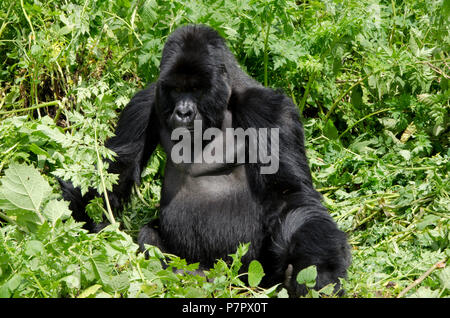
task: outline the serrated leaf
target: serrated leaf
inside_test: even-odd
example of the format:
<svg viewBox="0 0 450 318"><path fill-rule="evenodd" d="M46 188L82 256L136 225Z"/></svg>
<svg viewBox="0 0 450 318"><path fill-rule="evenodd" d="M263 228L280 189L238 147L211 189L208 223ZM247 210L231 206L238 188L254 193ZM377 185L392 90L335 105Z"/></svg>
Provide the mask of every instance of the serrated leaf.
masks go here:
<svg viewBox="0 0 450 318"><path fill-rule="evenodd" d="M250 287L254 287L258 286L262 279L265 274L262 266L257 260L253 260L250 264L248 270L248 280Z"/></svg>
<svg viewBox="0 0 450 318"><path fill-rule="evenodd" d="M0 197L2 208L9 210L21 210L34 211L39 215L40 208L43 201L51 192L51 188L47 182L34 167L23 164L12 163L6 171L5 169L5 175L1 180L0 193Z"/></svg>
<svg viewBox="0 0 450 318"><path fill-rule="evenodd" d="M121 292L128 289L130 284L128 273L125 272L118 275L114 276L113 276L109 279L108 286L108 287L112 288L112 290L119 292Z"/></svg>
<svg viewBox="0 0 450 318"><path fill-rule="evenodd" d="M439 294L439 290L432 290L430 287L426 286L420 286L419 289L412 294L407 297L410 298L436 298Z"/></svg>
<svg viewBox="0 0 450 318"><path fill-rule="evenodd" d="M450 290L450 268L448 265L446 268L442 269L442 270L438 275L442 285L444 287L448 290Z"/></svg>
<svg viewBox="0 0 450 318"><path fill-rule="evenodd" d="M58 219L60 219L64 220L71 216L71 212L69 208L69 202L61 200L50 200L45 206L43 213L44 216L54 225Z"/></svg>
<svg viewBox="0 0 450 318"><path fill-rule="evenodd" d="M70 275L65 277L62 279L60 280L65 282L69 288L74 289L79 289L81 285L80 274L78 273L74 273Z"/></svg>

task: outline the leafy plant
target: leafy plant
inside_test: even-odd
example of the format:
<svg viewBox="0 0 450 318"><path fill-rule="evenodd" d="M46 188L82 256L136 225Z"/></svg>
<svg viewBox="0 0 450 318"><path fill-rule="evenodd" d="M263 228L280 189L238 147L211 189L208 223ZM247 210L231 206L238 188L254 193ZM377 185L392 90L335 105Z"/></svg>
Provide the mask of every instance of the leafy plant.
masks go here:
<svg viewBox="0 0 450 318"><path fill-rule="evenodd" d="M69 180L86 192L90 186L102 193L117 181L117 176L107 173L102 159L113 159L114 154L104 147L104 141L111 136L118 114L135 92L157 78L162 47L168 35L178 26L189 23L205 23L217 29L247 72L261 82L273 88L282 88L296 103L305 128L308 156L314 182L332 215L347 233L352 246L353 262L347 280L342 282L348 297L446 297L450 295L448 284L448 263L450 239L449 124L449 34L450 0L419 1L355 0L333 1L231 1L89 0L59 1L0 1L0 241L0 295L4 297L251 297L256 296L287 297L287 290L278 285L266 290L259 287L264 272L259 263L252 262L247 270L242 268L240 260L246 249L242 245L228 261L219 260L205 277L187 274L198 266L149 247L147 260L133 242L140 227L158 216L161 181L164 172L165 154L158 148L143 173L143 180L116 223L98 234L88 234L70 217L66 202L62 202L55 176ZM92 202L89 213L95 218L105 214L99 198ZM313 285L313 268L300 274L300 281ZM308 297L335 297L328 289L319 293L309 288ZM165 269L161 264L161 258L168 262Z"/></svg>

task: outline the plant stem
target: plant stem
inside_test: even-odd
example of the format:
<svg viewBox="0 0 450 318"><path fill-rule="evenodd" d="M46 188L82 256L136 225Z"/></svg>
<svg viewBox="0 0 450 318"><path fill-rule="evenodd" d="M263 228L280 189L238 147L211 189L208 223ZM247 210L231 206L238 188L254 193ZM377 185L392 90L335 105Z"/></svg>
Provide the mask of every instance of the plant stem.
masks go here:
<svg viewBox="0 0 450 318"><path fill-rule="evenodd" d="M31 21L29 17L26 12L25 7L24 9L24 4L23 0L20 0L21 7L25 17L27 21L30 26L30 28L32 32L33 37L33 41L35 44L36 38L36 37L34 29Z"/></svg>
<svg viewBox="0 0 450 318"><path fill-rule="evenodd" d="M300 102L299 107L300 116L303 117L303 113L304 107L306 103L307 97L309 96L309 92L313 82L314 82L316 74L316 72L314 72L310 74L307 85L305 89L305 91Z"/></svg>
<svg viewBox="0 0 450 318"><path fill-rule="evenodd" d="M411 284L407 287L401 292L399 294L397 297L397 298L401 298L405 296L410 290L418 285L427 277L437 268L444 263L447 259L447 258L444 259L438 262L432 266L421 276L417 279Z"/></svg>
<svg viewBox="0 0 450 318"><path fill-rule="evenodd" d="M139 36L135 31L133 27L127 21L115 14L107 11L102 11L105 13L123 22L134 35L142 47L143 44L139 37Z"/></svg>
<svg viewBox="0 0 450 318"><path fill-rule="evenodd" d="M38 287L38 288L45 297L48 298L50 297L42 286L39 281L36 277L32 271L29 271L30 275L33 279Z"/></svg>
<svg viewBox="0 0 450 318"><path fill-rule="evenodd" d="M24 108L16 109L9 111L0 112L0 115L12 114L15 113L37 109L49 106L59 106L60 102L61 101L50 101L52 102L47 102L35 105L30 107Z"/></svg>
<svg viewBox="0 0 450 318"><path fill-rule="evenodd" d="M103 191L108 214L107 212L106 216L107 218L111 224L115 224L116 222L113 215L112 210L110 206L108 195L104 180L103 169L103 163L98 150L96 127L94 130L95 144L95 148L97 156L98 164L98 169L100 176Z"/></svg>
<svg viewBox="0 0 450 318"><path fill-rule="evenodd" d="M337 105L341 100L341 99L349 93L354 87L358 85L365 80L370 76L374 74L379 71L377 71L367 75L356 82L352 85L337 98L327 113L325 117L324 122L326 123L333 112L337 106Z"/></svg>
<svg viewBox="0 0 450 318"><path fill-rule="evenodd" d="M124 53L119 59L116 63L116 65L119 65L125 57L129 54L139 50L140 48L141 47L138 47L131 49Z"/></svg>
<svg viewBox="0 0 450 318"><path fill-rule="evenodd" d="M264 46L264 86L268 86L268 42L270 31L271 25L271 21L269 21L267 26L267 30L265 35Z"/></svg>
<svg viewBox="0 0 450 318"><path fill-rule="evenodd" d="M396 16L395 1L393 0L391 0L392 7L393 13L393 20L392 18L393 23L392 30L389 39L389 44L390 48L392 46L392 42L393 40L396 27Z"/></svg>
<svg viewBox="0 0 450 318"><path fill-rule="evenodd" d="M341 187L337 186L330 186L332 187L317 188L315 189L319 192L325 192L331 190L339 189Z"/></svg>
<svg viewBox="0 0 450 318"><path fill-rule="evenodd" d="M394 108L390 107L392 108L387 108L380 110L377 111L367 115L357 121L347 128L344 132L339 135L338 139L339 139L346 133L354 127L354 126L368 118L377 114L388 111L394 109Z"/></svg>
<svg viewBox="0 0 450 318"><path fill-rule="evenodd" d="M1 37L1 36L6 27L6 26L10 23L12 22L8 22L5 18L5 21L3 22L1 27L0 28L0 39ZM6 17L8 17L11 9L13 7L14 3L15 2L11 2L11 3L6 13Z"/></svg>
<svg viewBox="0 0 450 318"><path fill-rule="evenodd" d="M0 212L0 217L8 222L8 223L16 225L18 228L20 230L28 234L30 234L30 233L27 228L20 225L13 219L9 217L9 216L4 213Z"/></svg>

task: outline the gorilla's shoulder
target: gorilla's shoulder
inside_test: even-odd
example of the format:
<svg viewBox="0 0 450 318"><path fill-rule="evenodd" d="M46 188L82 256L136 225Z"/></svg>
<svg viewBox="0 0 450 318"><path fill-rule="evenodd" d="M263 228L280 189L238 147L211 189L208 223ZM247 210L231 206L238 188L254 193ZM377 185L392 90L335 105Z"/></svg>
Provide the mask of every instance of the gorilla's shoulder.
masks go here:
<svg viewBox="0 0 450 318"><path fill-rule="evenodd" d="M234 118L242 119L242 125L247 126L243 123L248 120L254 124L258 123L260 127L271 127L278 126L284 122L286 123L286 115L292 116L298 118L298 113L294 104L291 99L284 94L282 90L278 90L261 86L247 88L240 91L233 92L230 101L230 108L234 114Z"/></svg>

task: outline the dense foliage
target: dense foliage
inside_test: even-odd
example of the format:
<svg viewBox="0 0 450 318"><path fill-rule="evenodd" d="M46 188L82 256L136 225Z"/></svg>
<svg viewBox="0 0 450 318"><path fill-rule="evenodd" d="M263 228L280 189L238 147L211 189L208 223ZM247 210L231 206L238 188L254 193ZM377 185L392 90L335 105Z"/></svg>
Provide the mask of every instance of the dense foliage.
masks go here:
<svg viewBox="0 0 450 318"><path fill-rule="evenodd" d="M246 250L246 245L240 247L230 263L219 260L206 278L172 272L173 267L192 270L197 266L171 255L168 269L163 269L160 264L161 252L151 246L147 260L133 241L139 227L157 216L160 182L166 155L159 149L144 172L143 182L119 219L114 220L97 199L88 208L93 218L107 217L114 223L99 234L88 234L71 218L67 203L62 200L55 176L70 180L84 191L91 185L103 193L116 181L116 176L107 173L100 160L114 155L102 145L111 134L118 114L135 92L157 78L162 47L168 34L178 26L188 23L204 23L216 28L225 38L244 69L255 78L271 87L283 89L295 102L305 126L308 155L315 183L332 215L348 236L353 249L353 262L344 285L347 297L450 297L450 212L449 147L450 71L450 1L384 0L242 1L77 0L73 1L5 0L0 4L0 297L213 297L287 296L286 290L257 288L264 271L258 262L251 263L248 275L249 288L241 282L247 274L239 274L240 258ZM297 279L309 286L314 286L315 268L307 268ZM329 287L322 295L333 296Z"/></svg>

